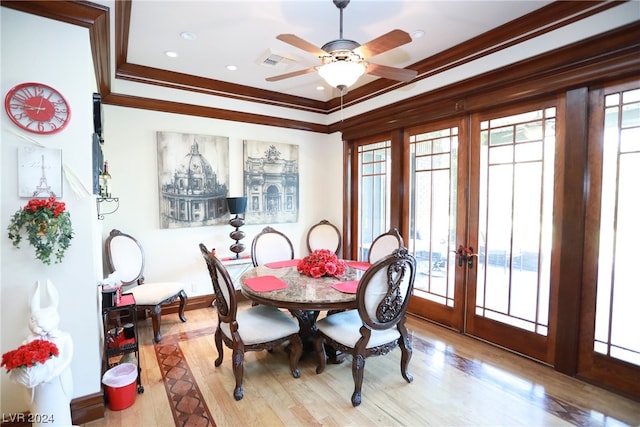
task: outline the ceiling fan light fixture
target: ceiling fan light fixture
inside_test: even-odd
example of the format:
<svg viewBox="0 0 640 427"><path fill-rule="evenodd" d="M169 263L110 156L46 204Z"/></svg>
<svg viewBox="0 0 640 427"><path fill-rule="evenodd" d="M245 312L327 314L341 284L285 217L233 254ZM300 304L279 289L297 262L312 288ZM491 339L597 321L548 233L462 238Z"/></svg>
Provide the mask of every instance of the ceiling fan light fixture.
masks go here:
<svg viewBox="0 0 640 427"><path fill-rule="evenodd" d="M349 4L350 0L333 0L334 4L340 11L340 27L339 38L325 43L321 48L293 34L280 34L276 38L283 42L317 56L321 61L322 65L265 78L268 81L277 81L314 72L318 72L327 84L339 90L342 96L365 72L374 76L403 82L407 82L416 77L417 71L377 64L368 62L369 58L383 53L412 41L411 36L404 31L397 29L393 30L362 45L355 41L343 38L343 10Z"/></svg>
<svg viewBox="0 0 640 427"><path fill-rule="evenodd" d="M364 74L366 66L364 61L355 62L342 60L327 63L321 66L318 70L318 72L323 79L331 86L335 88L347 88L351 86Z"/></svg>

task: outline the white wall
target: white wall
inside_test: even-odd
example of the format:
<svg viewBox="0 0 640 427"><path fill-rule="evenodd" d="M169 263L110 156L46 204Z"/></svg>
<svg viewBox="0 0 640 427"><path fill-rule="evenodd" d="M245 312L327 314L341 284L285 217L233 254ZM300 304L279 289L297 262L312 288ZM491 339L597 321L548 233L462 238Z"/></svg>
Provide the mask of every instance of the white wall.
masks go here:
<svg viewBox="0 0 640 427"><path fill-rule="evenodd" d="M342 144L339 134L325 135L287 129L141 110L105 105L105 141L103 149L112 177L112 190L114 197L119 197L120 207L114 214L104 216L104 239L113 227L133 235L141 241L146 253L145 277L147 281L180 280L187 284L187 295L192 296L212 293L211 283L198 247L199 242L216 249L219 256L232 255L228 248L233 242L229 237L232 227L228 225L171 229L159 229L159 209L156 131L162 131L223 136L229 137L230 196L243 195L243 141L246 139L299 145L299 181L300 194L299 221L295 223L248 225L241 228L247 234L243 241L249 252L252 239L264 226L269 225L288 235L293 242L296 256L306 256L306 232L311 225L325 218L341 228L343 187L342 174Z"/></svg>
<svg viewBox="0 0 640 427"><path fill-rule="evenodd" d="M89 193L91 182L92 94L96 89L87 29L0 7L1 31L1 87L3 100L9 89L17 84L30 81L45 83L61 91L72 106L71 122L62 132L48 136L39 136L20 131L2 112L1 152L0 264L1 352L6 352L17 347L28 335L28 301L36 281L50 278L63 296L60 305L61 329L71 334L75 347L72 369L74 380L74 398L100 392L101 369L100 316L96 294L98 281L103 277L103 242L111 229L116 228L134 235L144 244L147 260L145 274L147 280L179 280L187 283L187 293L191 296L211 293L211 284L197 245L202 242L224 254L232 242L228 235L232 229L229 225L159 230L156 131L168 131L228 136L230 140L230 194L235 195L242 193L242 140L246 139L299 145L300 199L300 215L297 223L271 225L287 234L294 244L296 255L306 255L305 235L310 225L326 218L341 228L343 187L342 174L342 142L339 134L327 135L270 127L110 106L104 105L105 158L109 161L113 182L113 194L121 199L119 210L102 221L97 220L95 197ZM6 235L9 217L29 200L17 196L17 148L35 143L62 149L64 166L79 178L80 186L88 190L75 193L65 178L62 198L71 213L75 236L62 264L46 266L35 259L29 245L14 249ZM1 374L0 412L6 414L28 410L29 396L21 386L12 383L4 370ZM264 225L244 226L246 247ZM189 102L189 94L184 92L182 102Z"/></svg>
<svg viewBox="0 0 640 427"><path fill-rule="evenodd" d="M74 379L74 397L99 392L101 365L96 287L97 280L102 277L100 245L101 234L96 216L94 198L87 191L74 192L66 178L63 183L63 199L70 213L75 235L62 263L46 266L36 259L30 245L23 240L20 250L13 247L6 230L11 216L27 202L28 198L19 198L17 190L17 148L39 143L47 147L62 149L63 166L78 177L81 185L90 188L91 175L92 93L96 90L87 29L18 12L1 7L1 91L3 101L9 88L24 82L41 82L58 89L70 104L72 111L70 124L63 131L49 136L43 136L21 131L9 119L5 112L1 113L1 155L0 258L1 352L5 353L21 344L29 332L28 328L29 314L28 301L33 291L35 282L51 279L61 295L59 310L62 330L70 333L76 347L71 367ZM28 409L29 396L24 388L11 382L3 369L0 375L1 389L0 412L5 414Z"/></svg>

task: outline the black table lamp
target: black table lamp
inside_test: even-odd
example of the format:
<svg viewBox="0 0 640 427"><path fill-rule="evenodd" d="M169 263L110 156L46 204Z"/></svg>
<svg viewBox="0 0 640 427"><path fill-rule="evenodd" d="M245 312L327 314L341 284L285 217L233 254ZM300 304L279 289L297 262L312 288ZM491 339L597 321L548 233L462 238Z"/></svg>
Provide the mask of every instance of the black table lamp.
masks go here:
<svg viewBox="0 0 640 427"><path fill-rule="evenodd" d="M236 259L240 259L240 253L245 250L245 245L238 242L245 237L245 233L239 230L240 227L244 225L244 218L238 215L246 213L247 197L230 197L225 200L227 200L228 207L230 214L235 215L229 222L230 225L236 229L228 235L236 242L229 247L231 251L236 254Z"/></svg>

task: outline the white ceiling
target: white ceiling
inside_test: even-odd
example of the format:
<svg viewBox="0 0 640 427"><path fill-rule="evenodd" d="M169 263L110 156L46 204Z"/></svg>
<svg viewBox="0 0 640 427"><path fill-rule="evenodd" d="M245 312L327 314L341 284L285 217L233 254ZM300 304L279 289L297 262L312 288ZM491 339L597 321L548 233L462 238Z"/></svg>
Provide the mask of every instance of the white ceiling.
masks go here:
<svg viewBox="0 0 640 427"><path fill-rule="evenodd" d="M292 33L319 47L327 42L340 38L340 11L331 0L295 0L275 1L257 0L197 1L133 0L132 5L127 62L192 75L323 101L338 97L337 90L327 86L316 72L276 82L266 82L264 78L320 65L319 59L311 54L277 40L276 36L283 33ZM343 37L363 44L394 29L401 29L412 35L420 29L425 36L413 38L412 42L371 58L369 62L404 68L546 5L552 1L471 1L381 0L352 0L343 12ZM272 53L291 60L290 64L276 67L263 65L262 61ZM371 82L375 77L364 75L352 88ZM181 32L192 32L196 37L192 41L181 38ZM177 58L170 58L165 55L166 50L178 53ZM237 65L237 71L226 70L227 65ZM316 88L324 85L326 89L320 92Z"/></svg>

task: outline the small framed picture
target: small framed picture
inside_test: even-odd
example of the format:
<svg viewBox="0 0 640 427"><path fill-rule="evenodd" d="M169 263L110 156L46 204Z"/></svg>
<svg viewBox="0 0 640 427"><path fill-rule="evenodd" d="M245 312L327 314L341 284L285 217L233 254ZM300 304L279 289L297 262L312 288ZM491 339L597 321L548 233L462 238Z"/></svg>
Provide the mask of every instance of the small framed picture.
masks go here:
<svg viewBox="0 0 640 427"><path fill-rule="evenodd" d="M63 196L62 173L62 149L57 149L34 147L23 147L18 150L18 189L19 197L38 198L54 197L59 198Z"/></svg>

